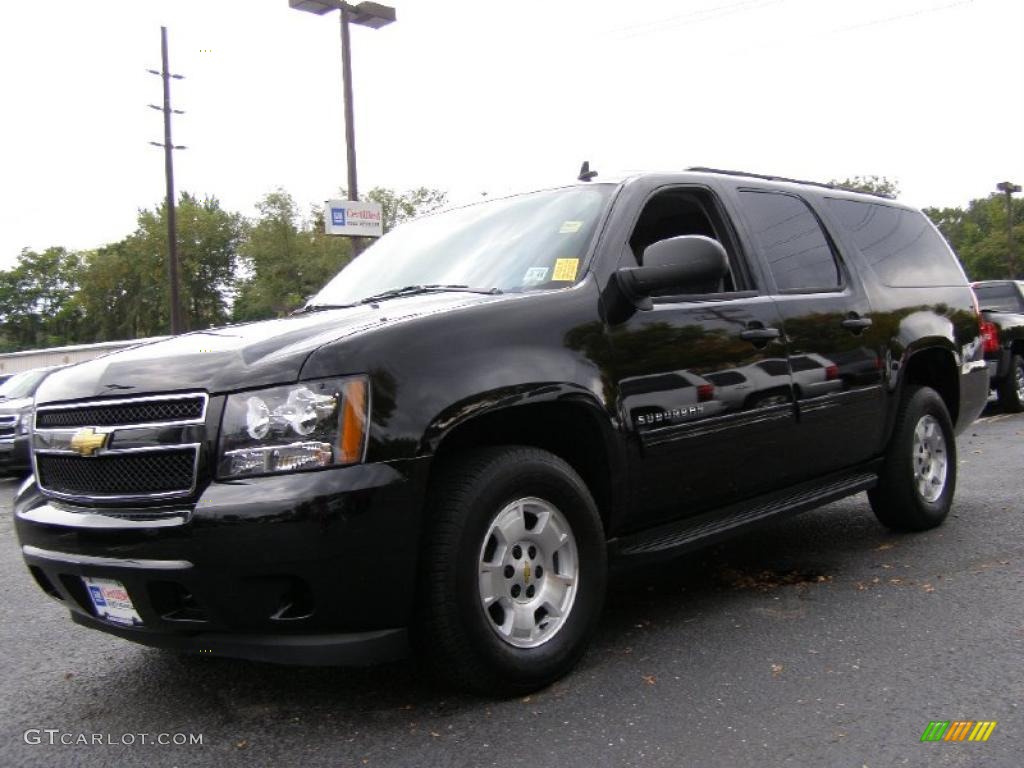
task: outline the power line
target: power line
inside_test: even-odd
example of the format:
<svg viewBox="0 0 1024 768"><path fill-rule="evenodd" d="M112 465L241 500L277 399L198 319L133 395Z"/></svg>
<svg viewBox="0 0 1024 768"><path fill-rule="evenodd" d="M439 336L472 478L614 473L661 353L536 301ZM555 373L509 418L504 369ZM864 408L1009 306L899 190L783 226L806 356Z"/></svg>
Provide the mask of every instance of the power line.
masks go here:
<svg viewBox="0 0 1024 768"><path fill-rule="evenodd" d="M689 13L668 17L621 29L618 36L622 39L629 39L648 35L714 20L745 12L782 4L788 0L742 0L738 2L696 10Z"/></svg>
<svg viewBox="0 0 1024 768"><path fill-rule="evenodd" d="M832 30L832 33L838 33L857 30L922 16L957 7L973 4L974 0L958 0L954 2L943 5L921 9L907 13L889 17L874 20L839 28Z"/></svg>

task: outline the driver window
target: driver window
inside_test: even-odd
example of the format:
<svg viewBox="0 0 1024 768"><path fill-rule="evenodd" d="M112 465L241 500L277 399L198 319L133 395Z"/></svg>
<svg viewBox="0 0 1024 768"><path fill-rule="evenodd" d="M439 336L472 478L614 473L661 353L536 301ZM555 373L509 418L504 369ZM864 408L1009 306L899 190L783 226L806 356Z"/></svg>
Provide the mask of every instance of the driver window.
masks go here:
<svg viewBox="0 0 1024 768"><path fill-rule="evenodd" d="M682 235L700 235L717 240L725 247L729 257L729 270L717 292L732 292L737 290L734 261L728 238L724 238L709 212L710 207L706 205L699 190L677 190L659 192L645 206L630 238L629 245L638 265L642 266L643 252L650 245L658 241ZM672 295L674 291L667 291L656 295Z"/></svg>

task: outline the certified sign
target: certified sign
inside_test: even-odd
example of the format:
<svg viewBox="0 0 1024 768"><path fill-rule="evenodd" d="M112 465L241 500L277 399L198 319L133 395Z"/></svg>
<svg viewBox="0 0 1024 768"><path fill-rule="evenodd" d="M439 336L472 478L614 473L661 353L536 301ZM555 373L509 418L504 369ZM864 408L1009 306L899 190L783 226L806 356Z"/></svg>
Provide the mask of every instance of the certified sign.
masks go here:
<svg viewBox="0 0 1024 768"><path fill-rule="evenodd" d="M382 208L380 204L372 202L362 202L343 200L328 200L325 221L326 233L334 235L380 237L383 233Z"/></svg>

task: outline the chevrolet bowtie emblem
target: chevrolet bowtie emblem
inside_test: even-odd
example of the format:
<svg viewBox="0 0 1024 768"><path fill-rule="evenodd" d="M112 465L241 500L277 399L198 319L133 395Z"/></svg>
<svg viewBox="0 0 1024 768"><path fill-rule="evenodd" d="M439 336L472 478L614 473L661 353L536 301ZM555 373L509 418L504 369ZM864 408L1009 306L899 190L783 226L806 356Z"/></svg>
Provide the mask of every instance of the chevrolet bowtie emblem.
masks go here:
<svg viewBox="0 0 1024 768"><path fill-rule="evenodd" d="M108 433L97 433L92 427L80 429L75 433L70 442L70 449L83 456L91 456L97 451L105 446L108 437Z"/></svg>

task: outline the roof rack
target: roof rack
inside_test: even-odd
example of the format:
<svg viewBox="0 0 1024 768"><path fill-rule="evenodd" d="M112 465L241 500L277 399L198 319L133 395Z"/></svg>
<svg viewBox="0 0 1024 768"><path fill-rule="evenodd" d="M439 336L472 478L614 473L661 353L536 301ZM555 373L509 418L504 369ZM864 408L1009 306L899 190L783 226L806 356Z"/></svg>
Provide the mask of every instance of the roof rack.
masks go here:
<svg viewBox="0 0 1024 768"><path fill-rule="evenodd" d="M707 167L696 166L685 169L688 171L754 178L763 180L792 183L868 195L890 200L895 199L894 196L878 192L872 192L834 184L763 174L742 171L719 169Z"/></svg>

